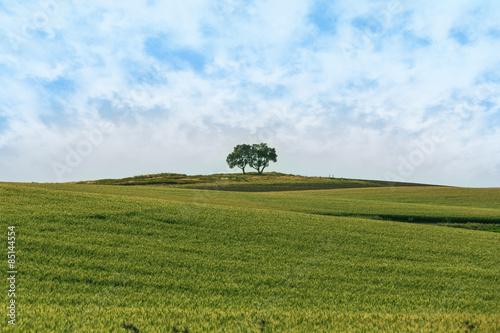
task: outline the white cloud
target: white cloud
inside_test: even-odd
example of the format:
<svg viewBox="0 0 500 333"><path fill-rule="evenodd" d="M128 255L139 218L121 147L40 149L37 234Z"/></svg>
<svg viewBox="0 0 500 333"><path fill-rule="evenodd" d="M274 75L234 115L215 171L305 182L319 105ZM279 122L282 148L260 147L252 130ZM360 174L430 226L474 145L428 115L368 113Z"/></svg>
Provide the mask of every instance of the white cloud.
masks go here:
<svg viewBox="0 0 500 333"><path fill-rule="evenodd" d="M311 1L257 1L250 3L237 0L166 2L136 1L109 1L70 3L53 0L54 6L43 9L36 1L0 7L0 28L4 35L23 35L23 24L31 22L45 12L48 19L25 31L28 36L16 50L6 37L0 41L0 67L6 74L0 77L0 149L3 158L0 167L1 180L48 181L61 180L53 170L53 161L63 163L70 146L73 150L85 137L84 133L98 127L101 122L113 122L115 127L72 171L64 174L62 180L119 177L143 173L169 171L192 173L226 172L225 155L239 142L265 140L277 147L280 161L273 168L284 172L383 179L388 171L397 174L402 158L407 160L418 147L415 142L428 140L436 129L442 129L447 136L409 175L403 175L403 180L462 185L500 186L498 140L500 120L492 122L498 115L499 89L497 52L500 42L492 31L500 30L497 20L500 7L489 2L474 3L463 1L400 3L387 1L337 2L330 15L336 30L329 33L319 31L310 22ZM176 66L168 52L151 55L145 45L152 38L156 38L169 50L189 50L204 57L204 73ZM457 27L464 30L470 43L461 46L450 32ZM47 84L61 79L74 83L72 89ZM363 30L364 19L376 30ZM477 94L477 89L486 86L488 94Z"/></svg>

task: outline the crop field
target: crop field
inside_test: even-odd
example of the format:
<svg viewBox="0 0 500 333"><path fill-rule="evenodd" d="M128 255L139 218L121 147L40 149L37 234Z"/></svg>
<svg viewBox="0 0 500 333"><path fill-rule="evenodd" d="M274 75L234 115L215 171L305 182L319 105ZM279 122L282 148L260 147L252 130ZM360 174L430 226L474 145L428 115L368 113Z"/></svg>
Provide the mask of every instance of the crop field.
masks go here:
<svg viewBox="0 0 500 333"><path fill-rule="evenodd" d="M15 226L18 279L16 288L17 330L25 332L374 332L494 332L500 330L500 189L472 189L428 186L360 187L297 191L218 191L216 182L210 190L190 188L195 182L178 182L133 186L101 184L34 184L0 183L0 209L3 243L7 243L7 226ZM303 182L303 179L267 182L266 184ZM223 184L236 187L237 180ZM2 304L9 302L5 291Z"/></svg>

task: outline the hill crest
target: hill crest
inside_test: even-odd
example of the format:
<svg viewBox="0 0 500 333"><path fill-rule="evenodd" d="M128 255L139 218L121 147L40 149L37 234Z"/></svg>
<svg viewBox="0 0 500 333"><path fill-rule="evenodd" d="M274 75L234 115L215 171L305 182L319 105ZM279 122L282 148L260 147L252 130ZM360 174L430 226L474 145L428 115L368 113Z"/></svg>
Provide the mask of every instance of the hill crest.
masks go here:
<svg viewBox="0 0 500 333"><path fill-rule="evenodd" d="M190 175L175 173L164 173L134 176L120 179L106 179L78 182L82 184L109 185L136 186L141 185L173 186L189 188L213 190L256 192L281 191L310 190L329 189L348 188L381 187L422 186L438 186L436 185L376 180L352 179L328 177L312 177L274 172L261 174L253 173L239 174L235 173L225 174L199 175Z"/></svg>

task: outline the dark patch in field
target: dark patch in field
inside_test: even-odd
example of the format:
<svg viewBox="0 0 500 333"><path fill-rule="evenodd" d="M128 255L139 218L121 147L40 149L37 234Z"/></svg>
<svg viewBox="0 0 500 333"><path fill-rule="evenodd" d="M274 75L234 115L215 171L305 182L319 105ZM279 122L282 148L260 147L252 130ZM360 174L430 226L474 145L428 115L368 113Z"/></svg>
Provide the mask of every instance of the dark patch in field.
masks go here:
<svg viewBox="0 0 500 333"><path fill-rule="evenodd" d="M500 223L500 219L476 218L444 217L422 216L389 215L378 215L379 218L383 220L393 221L400 222L419 223L426 224L447 224L451 223L462 224L472 223L489 224L496 224Z"/></svg>
<svg viewBox="0 0 500 333"><path fill-rule="evenodd" d="M500 218L473 218L447 217L425 216L392 215L380 215L358 214L337 214L329 212L314 212L312 214L332 216L355 217L397 222L438 225L443 226L485 231L496 232L500 232Z"/></svg>
<svg viewBox="0 0 500 333"><path fill-rule="evenodd" d="M465 332L472 332L475 327L475 325L471 324L473 323L469 321L465 321L465 325L466 327Z"/></svg>
<svg viewBox="0 0 500 333"><path fill-rule="evenodd" d="M265 331L266 321L262 318L261 317L258 323L259 327L260 327L260 331L263 332Z"/></svg>
<svg viewBox="0 0 500 333"><path fill-rule="evenodd" d="M500 224L490 223L442 223L438 223L438 225L450 227L460 228L474 230L482 231L495 232L500 233Z"/></svg>
<svg viewBox="0 0 500 333"><path fill-rule="evenodd" d="M106 219L106 216L105 216L101 214L95 214L88 216L89 218L94 219L99 219L103 220Z"/></svg>
<svg viewBox="0 0 500 333"><path fill-rule="evenodd" d="M123 323L122 328L126 330L131 330L135 333L139 333L139 329L135 326L131 324L124 324Z"/></svg>

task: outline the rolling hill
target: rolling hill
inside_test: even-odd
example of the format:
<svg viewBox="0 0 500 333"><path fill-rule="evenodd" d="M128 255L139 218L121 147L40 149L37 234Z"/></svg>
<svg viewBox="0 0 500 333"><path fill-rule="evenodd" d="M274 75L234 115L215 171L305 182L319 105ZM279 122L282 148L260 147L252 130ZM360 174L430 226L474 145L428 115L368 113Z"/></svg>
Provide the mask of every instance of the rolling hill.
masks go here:
<svg viewBox="0 0 500 333"><path fill-rule="evenodd" d="M148 332L305 332L371 332L404 331L427 332L494 332L500 328L499 275L500 234L496 232L500 221L500 189L471 189L431 186L392 186L363 180L308 179L287 175L271 175L267 178L253 179L254 175L232 179L225 175L215 175L194 182L193 176L179 176L177 182L146 184L152 177L138 178L136 186L109 185L127 181L110 180L76 184L36 184L0 183L0 207L6 238L8 225L16 226L17 244L18 286L16 299L19 309L17 327L23 331L41 331ZM332 190L290 186L295 191L254 191L259 186L278 186L307 183L340 185ZM489 231L444 227L457 225ZM247 191L237 187L241 183L254 188ZM235 185L238 191L220 191ZM213 190L198 189L191 186L209 187ZM345 183L355 184L347 189Z"/></svg>

